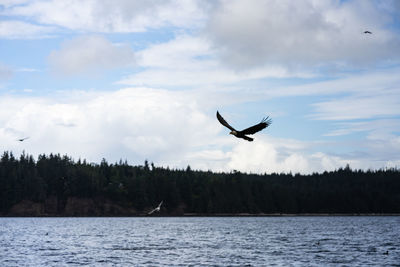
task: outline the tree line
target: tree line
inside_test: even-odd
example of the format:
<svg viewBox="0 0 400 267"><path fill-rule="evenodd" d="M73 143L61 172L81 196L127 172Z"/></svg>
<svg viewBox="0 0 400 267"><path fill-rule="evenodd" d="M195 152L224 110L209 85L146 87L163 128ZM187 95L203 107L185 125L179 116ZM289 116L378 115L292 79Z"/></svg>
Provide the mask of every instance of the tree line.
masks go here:
<svg viewBox="0 0 400 267"><path fill-rule="evenodd" d="M185 169L172 169L156 166L145 161L143 165L134 166L122 161L112 164L103 159L100 164L89 163L84 160L75 161L70 157L57 154L41 155L36 160L30 155L23 153L17 158L10 152L3 152L0 161L0 214L7 215L12 206L24 200L40 203L44 203L49 197L57 197L60 212L69 197L96 199L107 199L125 207L133 207L140 213L164 200L162 212L167 216L180 208L181 212L207 215L218 214L260 213L271 214L287 213L291 214L320 213L400 213L400 171L396 169L364 170L353 170L348 166L333 171L306 175L285 173L255 174L233 171L228 173L192 170L189 166Z"/></svg>

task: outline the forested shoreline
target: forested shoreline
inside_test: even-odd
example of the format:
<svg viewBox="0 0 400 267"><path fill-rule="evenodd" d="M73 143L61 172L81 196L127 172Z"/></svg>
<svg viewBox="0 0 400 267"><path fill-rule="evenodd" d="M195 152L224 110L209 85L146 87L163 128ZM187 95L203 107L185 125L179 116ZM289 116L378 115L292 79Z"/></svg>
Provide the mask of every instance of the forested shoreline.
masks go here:
<svg viewBox="0 0 400 267"><path fill-rule="evenodd" d="M215 215L228 214L232 215L251 214L255 215L274 214L400 214L400 171L396 169L372 170L367 171L353 170L348 166L334 171L308 175L294 174L251 174L234 171L229 173L220 173L192 170L189 166L185 169L172 169L154 166L145 161L144 165L134 166L122 161L112 164L104 160L98 164L88 163L83 160L74 161L71 157L56 154L40 155L36 161L31 155L23 154L16 158L11 152L3 152L0 162L0 216L143 216L163 199L164 203L158 215Z"/></svg>

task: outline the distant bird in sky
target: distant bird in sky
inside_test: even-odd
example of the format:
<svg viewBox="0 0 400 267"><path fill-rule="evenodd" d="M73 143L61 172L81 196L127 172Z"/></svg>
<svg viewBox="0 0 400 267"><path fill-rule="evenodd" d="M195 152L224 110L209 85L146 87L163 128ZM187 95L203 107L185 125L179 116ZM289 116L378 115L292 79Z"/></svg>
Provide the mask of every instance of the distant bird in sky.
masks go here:
<svg viewBox="0 0 400 267"><path fill-rule="evenodd" d="M372 34L372 32L371 32L367 30L368 31L364 31L364 34Z"/></svg>
<svg viewBox="0 0 400 267"><path fill-rule="evenodd" d="M241 131L236 130L226 122L224 118L220 115L218 111L217 111L216 115L219 122L224 126L231 130L230 134L234 135L235 137L244 139L248 141L253 141L254 139L246 135L251 135L262 130L267 127L272 123L272 121L268 116L265 118L259 123L255 125L245 129Z"/></svg>
<svg viewBox="0 0 400 267"><path fill-rule="evenodd" d="M163 204L163 201L161 201L157 207L149 212L148 215L149 215L155 212L159 212L162 204Z"/></svg>
<svg viewBox="0 0 400 267"><path fill-rule="evenodd" d="M25 137L23 138L17 139L17 141L23 142L25 140L29 138L30 137Z"/></svg>

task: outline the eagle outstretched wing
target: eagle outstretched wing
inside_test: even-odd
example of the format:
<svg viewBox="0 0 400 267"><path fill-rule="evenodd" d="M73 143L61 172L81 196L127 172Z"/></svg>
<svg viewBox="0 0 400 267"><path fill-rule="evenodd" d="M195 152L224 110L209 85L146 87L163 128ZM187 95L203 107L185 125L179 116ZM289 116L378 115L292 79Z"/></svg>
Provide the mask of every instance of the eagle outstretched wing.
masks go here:
<svg viewBox="0 0 400 267"><path fill-rule="evenodd" d="M266 117L259 123L255 125L245 129L241 131L240 132L245 135L249 135L254 134L259 131L260 131L265 128L269 126L272 122L272 120L268 117Z"/></svg>
<svg viewBox="0 0 400 267"><path fill-rule="evenodd" d="M233 127L229 125L219 113L218 111L217 111L216 115L219 122L224 126L228 128L232 131L236 131Z"/></svg>

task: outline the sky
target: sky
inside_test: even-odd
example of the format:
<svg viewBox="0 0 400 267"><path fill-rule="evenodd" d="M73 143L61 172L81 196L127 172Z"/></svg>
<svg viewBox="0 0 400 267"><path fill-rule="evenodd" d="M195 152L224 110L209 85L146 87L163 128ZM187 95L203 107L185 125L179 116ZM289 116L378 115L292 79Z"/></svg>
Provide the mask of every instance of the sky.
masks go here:
<svg viewBox="0 0 400 267"><path fill-rule="evenodd" d="M270 0L196 1L150 0L146 1L120 0L107 1L81 0L46 1L0 0L0 149L19 155L23 152L32 155L58 153L98 164L103 158L112 163L122 160L139 166L146 160L160 166L229 172L234 170L255 173L310 173L336 170L349 164L352 169L400 168L400 1ZM254 135L253 143L235 138L216 119L217 109L231 125L240 130L260 122L263 117L270 116L273 122L268 128ZM16 139L30 137L22 143Z"/></svg>

